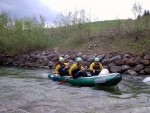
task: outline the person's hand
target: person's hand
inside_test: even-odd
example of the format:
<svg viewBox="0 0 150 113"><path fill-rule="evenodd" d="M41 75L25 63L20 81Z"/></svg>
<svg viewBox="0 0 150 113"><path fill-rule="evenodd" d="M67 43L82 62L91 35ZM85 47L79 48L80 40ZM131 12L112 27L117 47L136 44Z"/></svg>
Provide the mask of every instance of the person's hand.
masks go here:
<svg viewBox="0 0 150 113"><path fill-rule="evenodd" d="M85 66L85 69L88 69L88 66Z"/></svg>
<svg viewBox="0 0 150 113"><path fill-rule="evenodd" d="M95 73L95 70L93 70L93 73Z"/></svg>

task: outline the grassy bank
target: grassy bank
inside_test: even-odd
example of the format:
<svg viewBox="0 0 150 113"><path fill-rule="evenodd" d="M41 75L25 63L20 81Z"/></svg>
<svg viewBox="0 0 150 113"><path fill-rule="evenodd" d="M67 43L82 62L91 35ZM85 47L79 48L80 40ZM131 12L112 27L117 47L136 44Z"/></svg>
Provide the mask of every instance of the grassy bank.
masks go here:
<svg viewBox="0 0 150 113"><path fill-rule="evenodd" d="M0 14L0 53L7 53L14 54L25 53L30 51L41 50L52 49L57 47L58 48L63 51L69 50L70 49L83 51L87 53L109 53L113 52L122 53L131 53L137 55L145 53L149 53L150 45L150 31L149 25L150 27L149 17L138 19L140 20L130 20L132 19L124 20L114 20L104 21L85 23L79 23L72 25L61 26L53 28L44 28L44 19L42 16L39 21L35 17L19 19L11 20L6 13L4 13L4 12Z"/></svg>

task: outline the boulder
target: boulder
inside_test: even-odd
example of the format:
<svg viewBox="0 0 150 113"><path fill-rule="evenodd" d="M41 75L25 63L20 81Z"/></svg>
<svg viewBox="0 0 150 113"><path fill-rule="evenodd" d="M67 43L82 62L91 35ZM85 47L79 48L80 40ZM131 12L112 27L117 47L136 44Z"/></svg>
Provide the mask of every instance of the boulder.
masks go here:
<svg viewBox="0 0 150 113"><path fill-rule="evenodd" d="M126 62L122 59L115 61L115 64L118 66L124 65L125 63Z"/></svg>
<svg viewBox="0 0 150 113"><path fill-rule="evenodd" d="M120 66L110 66L110 72L117 73L117 72L120 73L122 71L122 67Z"/></svg>
<svg viewBox="0 0 150 113"><path fill-rule="evenodd" d="M145 65L150 65L150 60L144 59L143 59L139 62Z"/></svg>
<svg viewBox="0 0 150 113"><path fill-rule="evenodd" d="M82 52L78 52L77 55L77 57L81 57L82 56Z"/></svg>
<svg viewBox="0 0 150 113"><path fill-rule="evenodd" d="M150 54L147 55L146 56L145 54L144 59L149 60L150 60Z"/></svg>
<svg viewBox="0 0 150 113"><path fill-rule="evenodd" d="M55 54L50 54L46 56L48 60L50 60L55 57Z"/></svg>
<svg viewBox="0 0 150 113"><path fill-rule="evenodd" d="M55 63L51 61L48 61L48 62L47 66L51 69L55 67Z"/></svg>
<svg viewBox="0 0 150 113"><path fill-rule="evenodd" d="M143 70L147 73L150 74L150 66L148 66Z"/></svg>
<svg viewBox="0 0 150 113"><path fill-rule="evenodd" d="M122 65L121 68L122 68L122 72L124 72L131 69L131 67L127 65Z"/></svg>
<svg viewBox="0 0 150 113"><path fill-rule="evenodd" d="M87 60L89 62L93 62L95 57L95 55L88 55Z"/></svg>
<svg viewBox="0 0 150 113"><path fill-rule="evenodd" d="M85 61L86 61L88 56L86 55L82 55L82 59Z"/></svg>
<svg viewBox="0 0 150 113"><path fill-rule="evenodd" d="M110 62L110 60L108 59L103 59L102 62L103 65L108 65Z"/></svg>
<svg viewBox="0 0 150 113"><path fill-rule="evenodd" d="M123 55L123 58L131 58L132 57L131 54L127 54L127 53Z"/></svg>
<svg viewBox="0 0 150 113"><path fill-rule="evenodd" d="M97 56L100 60L101 61L104 59L105 55L97 55Z"/></svg>
<svg viewBox="0 0 150 113"><path fill-rule="evenodd" d="M67 60L71 57L67 54L65 56L64 54L64 59Z"/></svg>
<svg viewBox="0 0 150 113"><path fill-rule="evenodd" d="M70 59L75 60L76 56L77 58L76 54L71 54L70 57Z"/></svg>
<svg viewBox="0 0 150 113"><path fill-rule="evenodd" d="M128 65L132 67L134 67L136 64L136 58L131 58L127 60L126 61L126 65Z"/></svg>
<svg viewBox="0 0 150 113"><path fill-rule="evenodd" d="M122 59L121 55L116 55L118 56L115 56L111 58L110 57L110 62L114 62L118 60Z"/></svg>
<svg viewBox="0 0 150 113"><path fill-rule="evenodd" d="M133 70L129 70L125 72L125 74L134 75L132 76L137 76L139 74L135 71Z"/></svg>
<svg viewBox="0 0 150 113"><path fill-rule="evenodd" d="M140 64L139 64L134 67L134 71L139 72L144 69L144 65Z"/></svg>

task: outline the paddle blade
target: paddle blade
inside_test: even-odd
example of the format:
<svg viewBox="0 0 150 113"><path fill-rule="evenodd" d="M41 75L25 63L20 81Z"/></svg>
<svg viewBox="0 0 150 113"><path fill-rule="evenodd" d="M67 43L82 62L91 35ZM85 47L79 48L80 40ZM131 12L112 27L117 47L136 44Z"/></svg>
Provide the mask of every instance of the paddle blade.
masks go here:
<svg viewBox="0 0 150 113"><path fill-rule="evenodd" d="M59 82L59 84L63 84L67 82L70 78L73 78L71 77L70 77L66 79L61 82Z"/></svg>

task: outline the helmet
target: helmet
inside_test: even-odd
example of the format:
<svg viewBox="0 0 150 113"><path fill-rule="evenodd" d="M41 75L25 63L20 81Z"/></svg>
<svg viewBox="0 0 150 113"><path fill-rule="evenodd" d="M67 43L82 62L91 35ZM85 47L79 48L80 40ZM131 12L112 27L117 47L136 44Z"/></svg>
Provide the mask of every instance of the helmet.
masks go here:
<svg viewBox="0 0 150 113"><path fill-rule="evenodd" d="M59 62L63 62L64 60L64 58L63 57L59 57Z"/></svg>
<svg viewBox="0 0 150 113"><path fill-rule="evenodd" d="M82 61L81 57L77 57L76 60L76 62Z"/></svg>
<svg viewBox="0 0 150 113"><path fill-rule="evenodd" d="M96 57L94 60L95 62L99 62L99 58Z"/></svg>

